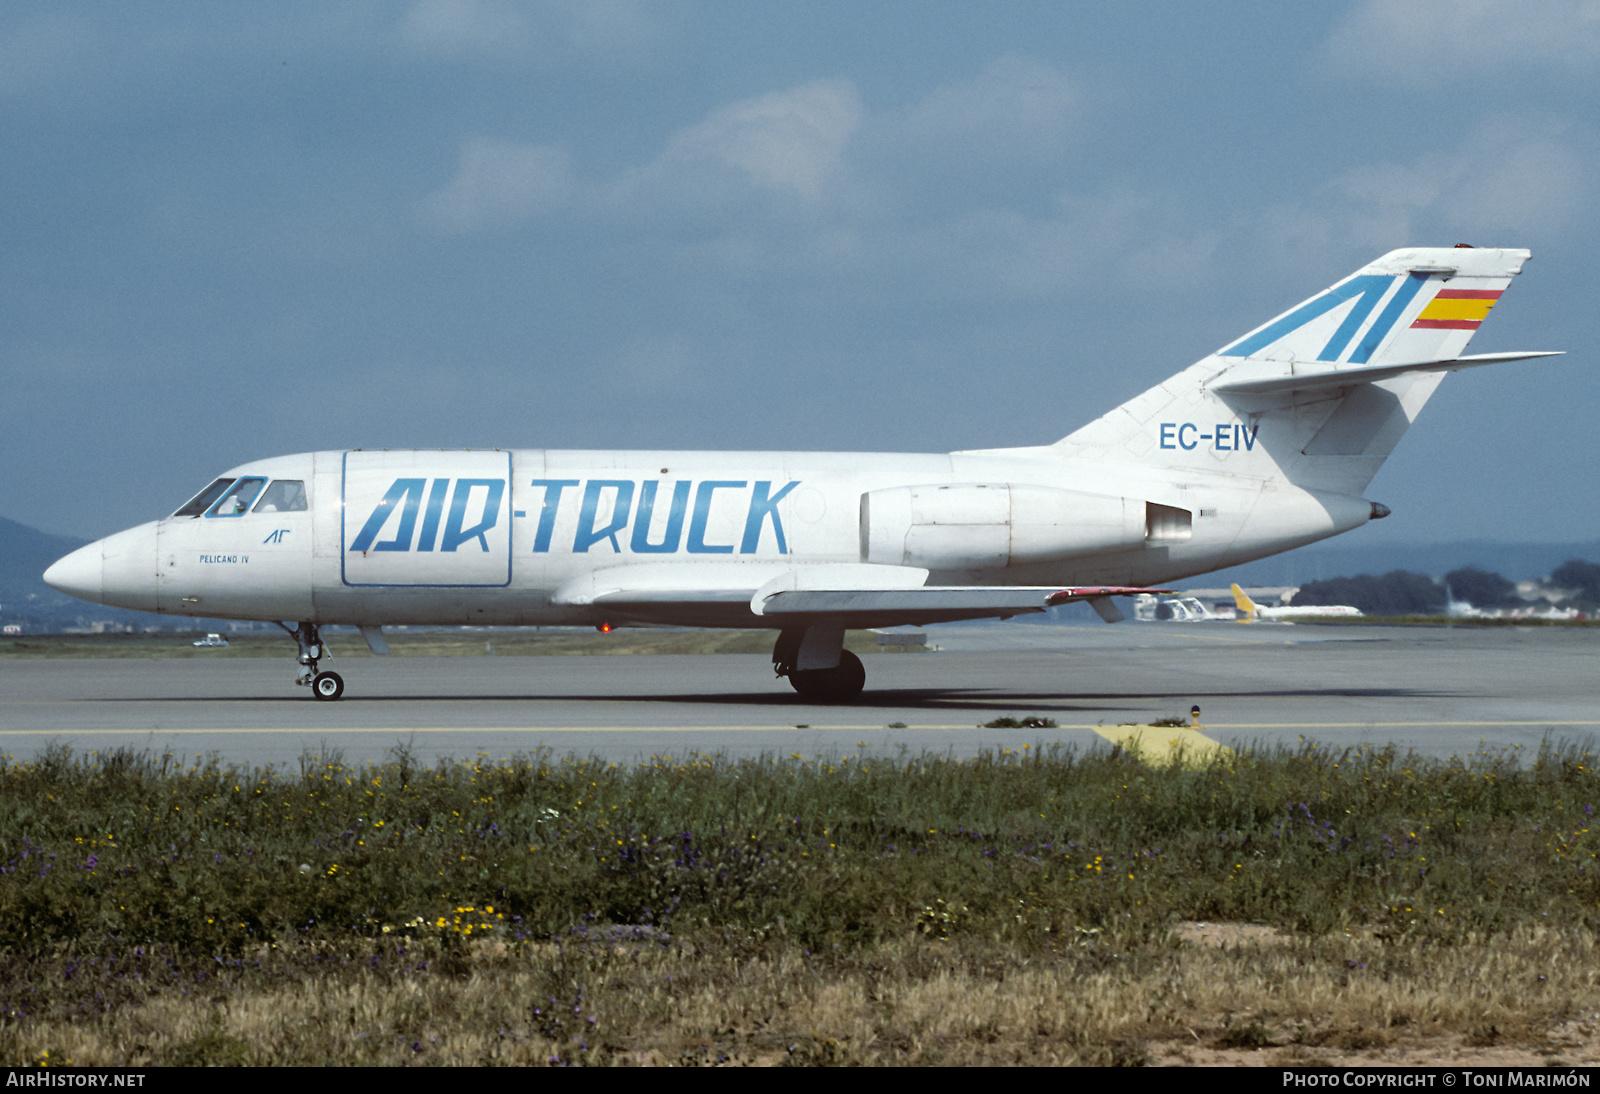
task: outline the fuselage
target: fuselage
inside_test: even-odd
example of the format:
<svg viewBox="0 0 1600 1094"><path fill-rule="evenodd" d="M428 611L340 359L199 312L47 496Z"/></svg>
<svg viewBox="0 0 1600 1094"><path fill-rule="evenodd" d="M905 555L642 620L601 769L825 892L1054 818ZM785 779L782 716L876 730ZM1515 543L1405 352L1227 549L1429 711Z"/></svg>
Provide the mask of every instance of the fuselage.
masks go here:
<svg viewBox="0 0 1600 1094"><path fill-rule="evenodd" d="M165 615L350 624L541 625L661 622L708 626L763 626L747 604L750 593L795 568L844 564L924 568L928 585L1143 585L1174 580L1289 549L1364 524L1373 510L1366 500L1226 472L1064 459L1044 448L945 454L382 450L328 451L254 461L229 470L178 513L100 540L56 563L46 576L51 585L85 599ZM711 589L724 595L658 612L600 604L607 581L629 588Z"/></svg>
<svg viewBox="0 0 1600 1094"><path fill-rule="evenodd" d="M1289 606L1274 608L1258 608L1257 614L1263 619L1272 620L1286 620L1328 618L1353 618L1360 617L1364 614L1356 607L1345 605L1308 605L1299 607Z"/></svg>

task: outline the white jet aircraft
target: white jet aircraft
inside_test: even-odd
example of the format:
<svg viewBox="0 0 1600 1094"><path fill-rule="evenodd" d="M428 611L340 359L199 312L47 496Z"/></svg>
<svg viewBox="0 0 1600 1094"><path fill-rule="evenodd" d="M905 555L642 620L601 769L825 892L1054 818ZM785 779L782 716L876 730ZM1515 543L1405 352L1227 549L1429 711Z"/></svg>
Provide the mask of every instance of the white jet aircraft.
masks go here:
<svg viewBox="0 0 1600 1094"><path fill-rule="evenodd" d="M1364 616L1362 612L1353 606L1345 605L1307 605L1265 606L1259 605L1242 590L1238 584L1232 584L1231 590L1237 606L1237 621L1251 623L1262 621L1289 621L1322 618L1352 618Z"/></svg>
<svg viewBox="0 0 1600 1094"><path fill-rule="evenodd" d="M1470 337L1530 254L1522 249L1423 248L1396 250L1054 444L933 455L571 451L329 451L255 461L227 471L169 517L97 541L54 563L44 577L55 588L90 601L165 614L276 621L298 641L299 678L319 700L339 699L344 681L319 667L324 625L353 624L383 653L383 625L676 625L775 629L775 668L803 697L841 702L862 691L864 668L842 645L846 629L1013 616L1085 599L1109 622L1123 618L1110 597L1162 591L1146 587L1271 555L1353 529L1389 511L1360 495L1447 371L1547 354L1518 352L1462 356Z"/></svg>

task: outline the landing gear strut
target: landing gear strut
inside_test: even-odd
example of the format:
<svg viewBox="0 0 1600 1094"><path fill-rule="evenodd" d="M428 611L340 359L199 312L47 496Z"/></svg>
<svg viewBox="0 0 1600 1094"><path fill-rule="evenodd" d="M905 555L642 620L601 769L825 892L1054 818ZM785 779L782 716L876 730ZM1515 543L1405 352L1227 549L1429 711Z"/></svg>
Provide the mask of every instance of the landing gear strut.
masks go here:
<svg viewBox="0 0 1600 1094"><path fill-rule="evenodd" d="M338 674L333 672L321 672L318 667L321 658L328 655L320 637L320 631L316 623L300 622L293 630L283 623L278 624L297 641L298 647L297 662L302 668L296 679L297 684L310 686L315 699L322 701L334 701L339 699L344 691L344 682Z"/></svg>
<svg viewBox="0 0 1600 1094"><path fill-rule="evenodd" d="M864 687L865 669L858 657L843 648L843 628L788 628L780 632L772 655L776 675L787 678L800 697L813 702L836 703L850 702L859 696Z"/></svg>

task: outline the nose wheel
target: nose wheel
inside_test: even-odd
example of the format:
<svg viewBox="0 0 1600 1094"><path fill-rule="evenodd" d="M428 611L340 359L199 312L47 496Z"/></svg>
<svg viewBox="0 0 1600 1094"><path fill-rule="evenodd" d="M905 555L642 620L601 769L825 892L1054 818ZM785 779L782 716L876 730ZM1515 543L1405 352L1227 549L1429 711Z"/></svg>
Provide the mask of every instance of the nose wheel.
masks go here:
<svg viewBox="0 0 1600 1094"><path fill-rule="evenodd" d="M341 698L344 692L344 681L336 672L320 672L319 663L324 656L328 656L325 645L321 641L319 628L316 623L302 622L292 629L283 623L278 624L297 641L297 664L302 667L296 679L297 684L310 686L314 698L319 701L335 701Z"/></svg>
<svg viewBox="0 0 1600 1094"><path fill-rule="evenodd" d="M339 674L330 671L316 674L311 684L313 696L320 701L334 701L339 699L344 691L344 683Z"/></svg>

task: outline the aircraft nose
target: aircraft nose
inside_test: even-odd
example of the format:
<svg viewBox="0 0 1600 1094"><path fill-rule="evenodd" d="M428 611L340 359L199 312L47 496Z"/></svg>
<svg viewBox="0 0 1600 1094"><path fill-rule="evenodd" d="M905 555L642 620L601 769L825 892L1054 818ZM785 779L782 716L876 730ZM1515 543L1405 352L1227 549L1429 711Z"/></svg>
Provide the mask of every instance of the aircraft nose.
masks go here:
<svg viewBox="0 0 1600 1094"><path fill-rule="evenodd" d="M104 557L103 540L81 548L58 560L45 571L42 579L54 589L77 598L95 602L101 601L103 594L103 569Z"/></svg>
<svg viewBox="0 0 1600 1094"><path fill-rule="evenodd" d="M55 589L84 600L133 610L153 611L157 610L157 524L151 523L110 536L77 550L58 561L45 572L44 581Z"/></svg>

